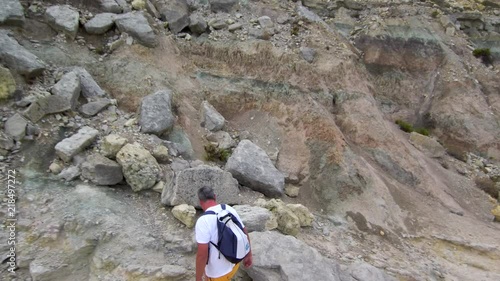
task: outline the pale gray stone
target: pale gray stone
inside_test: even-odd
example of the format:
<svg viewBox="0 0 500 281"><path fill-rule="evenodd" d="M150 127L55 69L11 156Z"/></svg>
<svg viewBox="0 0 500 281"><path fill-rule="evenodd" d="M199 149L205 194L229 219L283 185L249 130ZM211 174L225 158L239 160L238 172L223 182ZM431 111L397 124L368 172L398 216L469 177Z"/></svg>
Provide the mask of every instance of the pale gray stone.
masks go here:
<svg viewBox="0 0 500 281"><path fill-rule="evenodd" d="M207 129L211 131L217 131L222 129L225 123L225 118L209 103L207 101L203 101L201 111L201 119L202 121L201 125Z"/></svg>
<svg viewBox="0 0 500 281"><path fill-rule="evenodd" d="M115 0L100 0L100 4L103 11L105 12L116 13L114 14L122 13L123 9Z"/></svg>
<svg viewBox="0 0 500 281"><path fill-rule="evenodd" d="M96 82L93 78L91 74L85 69L80 67L76 67L73 71L75 71L78 75L80 79L81 92L84 97L88 99L88 98L97 97L102 97L106 95L106 94Z"/></svg>
<svg viewBox="0 0 500 281"><path fill-rule="evenodd" d="M235 147L237 144L235 140L230 136L230 134L224 131L217 131L219 132L211 133L206 137L208 141L217 143L217 147L221 149L229 149Z"/></svg>
<svg viewBox="0 0 500 281"><path fill-rule="evenodd" d="M321 280L336 281L340 281L340 274L339 265L333 260L328 259L319 254L318 251L292 236L288 236L272 231L254 232L250 233L250 237L253 256L253 266L249 268L243 268L254 281L283 281L282 276L286 276L288 281Z"/></svg>
<svg viewBox="0 0 500 281"><path fill-rule="evenodd" d="M92 143L98 136L99 132L91 127L86 126L81 128L78 132L70 137L65 139L58 143L55 147L56 153L63 161L68 162L77 154L84 150L87 147L92 144Z"/></svg>
<svg viewBox="0 0 500 281"><path fill-rule="evenodd" d="M261 16L263 17L259 17L258 20L259 23L262 28L273 28L274 26L274 25L270 17L266 16Z"/></svg>
<svg viewBox="0 0 500 281"><path fill-rule="evenodd" d="M10 150L14 148L15 146L14 140L8 135L2 131L0 131L0 148L6 150Z"/></svg>
<svg viewBox="0 0 500 281"><path fill-rule="evenodd" d="M98 154L94 154L87 157L86 161L82 165L82 177L89 180L97 185L115 185L119 183L123 180L123 175L121 166L116 162Z"/></svg>
<svg viewBox="0 0 500 281"><path fill-rule="evenodd" d="M155 158L143 147L137 143L132 144L127 144L117 153L116 158L118 162L122 167L123 173L127 182L131 187L133 191L137 192L143 190L152 188L155 185L159 178L161 170Z"/></svg>
<svg viewBox="0 0 500 281"><path fill-rule="evenodd" d="M97 115L97 114L105 109L110 105L111 105L111 101L107 99L102 99L104 100L101 100L90 102L84 105L80 108L80 111L84 116L89 117Z"/></svg>
<svg viewBox="0 0 500 281"><path fill-rule="evenodd" d="M100 151L102 155L111 159L115 159L116 155L124 145L128 142L127 139L115 134L111 134L111 135L106 136L103 140L101 144Z"/></svg>
<svg viewBox="0 0 500 281"><path fill-rule="evenodd" d="M66 181L70 181L74 180L79 177L81 173L80 169L76 166L70 166L70 167L63 169L61 173L59 173L58 178L64 179Z"/></svg>
<svg viewBox="0 0 500 281"><path fill-rule="evenodd" d="M161 135L171 130L175 120L171 106L171 97L172 93L169 89L165 89L147 96L142 101L139 123L142 133L150 133L158 135Z"/></svg>
<svg viewBox="0 0 500 281"><path fill-rule="evenodd" d="M230 25L229 24L228 30L231 32L241 29L244 26L240 23L235 23Z"/></svg>
<svg viewBox="0 0 500 281"><path fill-rule="evenodd" d="M155 47L158 43L156 36L154 32L143 13L144 12L133 12L125 14L116 16L115 23L120 31L128 33L130 35L141 44L147 47Z"/></svg>
<svg viewBox="0 0 500 281"><path fill-rule="evenodd" d="M16 113L16 114L9 118L5 123L5 133L12 137L15 140L21 140L25 137L26 133L27 125L28 124L27 120L18 113Z"/></svg>
<svg viewBox="0 0 500 281"><path fill-rule="evenodd" d="M45 15L47 22L55 31L62 32L67 35L70 39L74 39L78 31L79 23L79 13L70 6L68 5L58 5L47 8Z"/></svg>
<svg viewBox="0 0 500 281"><path fill-rule="evenodd" d="M37 76L41 74L45 69L45 63L43 62L37 57L28 51L15 40L7 35L7 32L3 31L0 31L0 60L5 66L14 71L29 78Z"/></svg>
<svg viewBox="0 0 500 281"><path fill-rule="evenodd" d="M146 11L153 17L157 19L160 19L161 16L159 12L151 1L147 0L146 3Z"/></svg>
<svg viewBox="0 0 500 281"><path fill-rule="evenodd" d="M350 265L348 269L349 274L356 280L362 280L383 281L396 281L396 278L390 276L383 271L369 264L364 262L359 261Z"/></svg>
<svg viewBox="0 0 500 281"><path fill-rule="evenodd" d="M277 223L270 223L270 221L275 220L274 216L271 211L265 208L256 206L242 205L236 205L232 207L235 209L242 220L248 232L258 231L262 231L271 230L277 227Z"/></svg>
<svg viewBox="0 0 500 281"><path fill-rule="evenodd" d="M19 0L0 0L0 25L4 25L21 26L24 24L25 20L24 14L24 10Z"/></svg>
<svg viewBox="0 0 500 281"><path fill-rule="evenodd" d="M185 169L175 174L175 179L164 187L161 198L161 202L165 205L172 206L183 204L188 204L200 209L199 201L197 195L198 189L204 186L211 186L214 190L217 197L218 201L230 204L236 204L240 202L238 184L236 180L232 177L230 173L224 171L217 167L202 165L197 167Z"/></svg>
<svg viewBox="0 0 500 281"><path fill-rule="evenodd" d="M300 50L300 52L303 58L309 63L313 63L315 59L316 54L316 50L312 48L306 47L301 47Z"/></svg>
<svg viewBox="0 0 500 281"><path fill-rule="evenodd" d="M239 183L252 189L260 192L269 197L280 197L284 191L284 175L275 168L265 151L248 140L243 140L238 145L227 162L225 168L229 172L237 179Z"/></svg>
<svg viewBox="0 0 500 281"><path fill-rule="evenodd" d="M68 100L70 104L72 109L75 109L81 92L80 79L76 72L69 72L62 76L62 77L53 87L51 91L54 95L64 97Z"/></svg>
<svg viewBox="0 0 500 281"><path fill-rule="evenodd" d="M28 108L23 114L25 116L31 121L35 123L48 114L59 113L71 110L72 109L70 100L64 96L51 95L47 97L41 98L37 100L33 103Z"/></svg>
<svg viewBox="0 0 500 281"><path fill-rule="evenodd" d="M96 15L84 25L86 32L90 34L103 34L110 30L114 25L114 22L115 14L111 13L102 13Z"/></svg>
<svg viewBox="0 0 500 281"><path fill-rule="evenodd" d="M208 24L209 26L216 30L220 30L225 28L227 27L227 23L224 20L220 19L213 19L208 22Z"/></svg>
<svg viewBox="0 0 500 281"><path fill-rule="evenodd" d="M193 150L191 142L187 134L180 128L174 128L168 136L168 140L173 143L172 144L177 152L177 154L185 158L186 159L192 159L194 154L194 150Z"/></svg>
<svg viewBox="0 0 500 281"><path fill-rule="evenodd" d="M169 9L161 11L160 12L162 19L168 22L168 26L172 33L176 34L180 32L185 28L189 26L190 22L189 14L187 10L188 9L184 9L180 8L174 10Z"/></svg>

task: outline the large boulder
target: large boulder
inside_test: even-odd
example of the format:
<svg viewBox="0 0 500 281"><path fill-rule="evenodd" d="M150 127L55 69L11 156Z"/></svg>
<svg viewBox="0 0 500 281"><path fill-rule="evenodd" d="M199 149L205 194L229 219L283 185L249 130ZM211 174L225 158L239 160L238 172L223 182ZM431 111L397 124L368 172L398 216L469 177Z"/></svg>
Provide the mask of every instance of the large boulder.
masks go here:
<svg viewBox="0 0 500 281"><path fill-rule="evenodd" d="M15 92L16 88L16 83L9 69L5 68L4 67L0 65L0 101L3 100L10 98L11 94Z"/></svg>
<svg viewBox="0 0 500 281"><path fill-rule="evenodd" d="M209 186L213 188L219 202L229 204L237 204L240 202L239 193L239 189L237 181L232 177L230 173L224 171L217 167L202 165L200 166L186 169L176 173L174 179L166 184L162 193L161 200L162 203L169 206L173 206L183 204L188 204L200 208L198 196L197 195L198 189L204 186Z"/></svg>
<svg viewBox="0 0 500 281"><path fill-rule="evenodd" d="M86 127L81 128L78 132L70 137L65 139L58 143L55 147L56 153L60 158L66 162L69 162L74 156L82 151L91 144L97 137L99 133L97 130L90 127L84 126Z"/></svg>
<svg viewBox="0 0 500 281"><path fill-rule="evenodd" d="M2 63L11 70L15 71L20 74L28 77L28 78L37 76L41 74L45 69L45 64L37 57L28 51L22 46L14 39L8 36L6 32L0 30L0 62Z"/></svg>
<svg viewBox="0 0 500 281"><path fill-rule="evenodd" d="M220 12L229 13L239 8L239 1L237 0L209 0L210 5L210 9L214 12Z"/></svg>
<svg viewBox="0 0 500 281"><path fill-rule="evenodd" d="M24 14L24 10L19 0L0 0L0 7L2 7L0 10L0 25L8 25L21 26L24 24L25 20Z"/></svg>
<svg viewBox="0 0 500 281"><path fill-rule="evenodd" d="M115 14L111 13L102 13L96 15L84 25L86 31L90 34L103 34L110 30L114 25Z"/></svg>
<svg viewBox="0 0 500 281"><path fill-rule="evenodd" d="M65 97L69 102L72 109L76 108L79 96L81 91L80 82L79 76L74 72L69 72L62 76L62 77L53 87L51 92L55 95Z"/></svg>
<svg viewBox="0 0 500 281"><path fill-rule="evenodd" d="M417 148L429 156L435 158L443 157L446 153L446 151L444 147L436 140L432 138L425 136L415 132L410 133L410 143L411 143Z"/></svg>
<svg viewBox="0 0 500 281"><path fill-rule="evenodd" d="M86 69L79 67L75 67L73 71L77 73L80 79L81 93L85 98L102 97L106 95L106 93L101 88L95 81L88 71Z"/></svg>
<svg viewBox="0 0 500 281"><path fill-rule="evenodd" d="M249 268L243 268L254 281L280 281L284 280L291 281L317 280L340 281L340 276L339 265L334 261L323 257L318 251L299 240L291 236L286 236L273 231L268 231L264 232L254 232L250 233L253 257L253 266ZM285 280L283 276L287 276Z"/></svg>
<svg viewBox="0 0 500 281"><path fill-rule="evenodd" d="M18 113L16 113L16 114L9 118L5 123L5 132L15 140L22 140L25 136L28 123L27 120Z"/></svg>
<svg viewBox="0 0 500 281"><path fill-rule="evenodd" d="M167 21L168 22L168 26L172 33L176 34L180 32L185 28L189 26L190 22L188 10L187 9L171 10L168 9L166 10L159 11L162 19Z"/></svg>
<svg viewBox="0 0 500 281"><path fill-rule="evenodd" d="M127 142L128 142L127 139L120 136L118 135L113 134L106 136L103 140L100 147L100 152L102 155L111 159L115 159L116 155Z"/></svg>
<svg viewBox="0 0 500 281"><path fill-rule="evenodd" d="M55 30L59 32L63 32L68 38L73 39L75 38L78 31L79 23L79 13L70 6L68 5L58 5L47 8L45 15L47 21L50 26Z"/></svg>
<svg viewBox="0 0 500 281"><path fill-rule="evenodd" d="M82 174L83 178L87 179L97 185L115 185L119 183L123 180L123 175L121 166L116 162L98 154L94 154L87 157L86 161L82 165Z"/></svg>
<svg viewBox="0 0 500 281"><path fill-rule="evenodd" d="M186 204L183 204L176 206L172 209L172 213L176 219L180 221L185 225L190 228L191 228L195 225L195 221L196 209L192 206Z"/></svg>
<svg viewBox="0 0 500 281"><path fill-rule="evenodd" d="M145 97L142 101L139 123L142 133L150 133L158 135L161 135L171 130L174 124L175 118L172 112L171 103L172 94L170 90L165 89Z"/></svg>
<svg viewBox="0 0 500 281"><path fill-rule="evenodd" d="M275 217L272 212L265 208L256 206L242 205L235 205L234 208L242 220L248 232L258 231L262 231L271 230L277 228L277 222Z"/></svg>
<svg viewBox="0 0 500 281"><path fill-rule="evenodd" d="M201 113L201 117L202 121L201 125L207 129L211 131L218 131L222 129L224 125L225 121L225 119L211 104L206 101L203 101L202 106Z"/></svg>
<svg viewBox="0 0 500 281"><path fill-rule="evenodd" d="M133 12L125 14L116 16L115 23L121 32L125 32L129 34L141 44L147 47L155 47L158 42L155 34L153 30L149 24L146 18L142 12Z"/></svg>
<svg viewBox="0 0 500 281"><path fill-rule="evenodd" d="M116 158L118 162L122 167L122 170L127 182L131 187L133 191L137 192L143 190L152 188L158 180L161 170L156 160L149 152L138 143L127 144L117 153Z"/></svg>
<svg viewBox="0 0 500 281"><path fill-rule="evenodd" d="M248 140L242 140L233 152L226 164L225 169L233 175L233 177L237 179L239 183L263 194L269 197L280 197L284 191L284 175L276 169L267 155L262 149Z"/></svg>

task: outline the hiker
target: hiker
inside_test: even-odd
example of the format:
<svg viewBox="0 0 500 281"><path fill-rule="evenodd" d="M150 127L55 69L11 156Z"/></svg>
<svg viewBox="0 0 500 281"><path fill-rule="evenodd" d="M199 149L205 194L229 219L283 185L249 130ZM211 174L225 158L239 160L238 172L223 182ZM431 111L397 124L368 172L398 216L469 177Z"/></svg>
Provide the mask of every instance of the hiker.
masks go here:
<svg viewBox="0 0 500 281"><path fill-rule="evenodd" d="M196 241L198 245L196 260L196 281L215 281L230 280L236 273L240 264L238 260L234 263L227 259L216 246L220 244L219 238L220 224L218 225L219 214L230 213L231 217L237 219L236 224L243 230L241 234L245 240L248 239L245 246L249 252L242 259L244 266L249 268L252 264L252 255L250 247L250 240L248 233L235 209L225 204L218 204L216 201L216 195L211 187L204 186L198 190L198 195L201 207L205 213L196 221L195 231Z"/></svg>

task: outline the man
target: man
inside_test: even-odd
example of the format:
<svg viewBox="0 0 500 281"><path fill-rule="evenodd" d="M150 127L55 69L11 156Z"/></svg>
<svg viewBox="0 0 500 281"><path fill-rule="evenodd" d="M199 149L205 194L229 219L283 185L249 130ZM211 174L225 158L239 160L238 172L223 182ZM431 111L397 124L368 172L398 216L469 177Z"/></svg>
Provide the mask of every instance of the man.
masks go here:
<svg viewBox="0 0 500 281"><path fill-rule="evenodd" d="M221 281L225 280L229 281L236 273L240 265L229 262L223 255L220 255L218 249L209 242L217 244L218 238L217 222L215 216L207 215L203 215L197 220L195 228L195 234L198 245L196 260L196 281ZM216 202L216 197L212 188L206 186L198 189L198 195L201 207L205 213L207 210L219 213L222 209L221 205ZM236 211L231 207L226 205L226 210L235 216L243 227L245 233L250 241L247 230ZM252 252L250 251L243 260L244 267L250 267L252 264Z"/></svg>

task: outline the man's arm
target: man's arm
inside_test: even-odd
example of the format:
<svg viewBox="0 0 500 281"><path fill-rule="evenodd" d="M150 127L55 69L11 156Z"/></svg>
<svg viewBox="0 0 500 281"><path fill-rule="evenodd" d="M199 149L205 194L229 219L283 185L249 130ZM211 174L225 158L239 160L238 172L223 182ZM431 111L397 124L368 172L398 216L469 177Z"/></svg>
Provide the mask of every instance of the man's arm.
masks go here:
<svg viewBox="0 0 500 281"><path fill-rule="evenodd" d="M197 253L196 258L196 281L201 281L203 280L203 276L205 272L205 268L208 260L208 250L209 244L202 244L198 243Z"/></svg>
<svg viewBox="0 0 500 281"><path fill-rule="evenodd" d="M243 260L243 262L244 266L248 268L252 266L253 260L251 247L250 238L248 234L247 228L245 226L244 229L243 229L248 238L248 239L250 246L250 251L247 255Z"/></svg>

